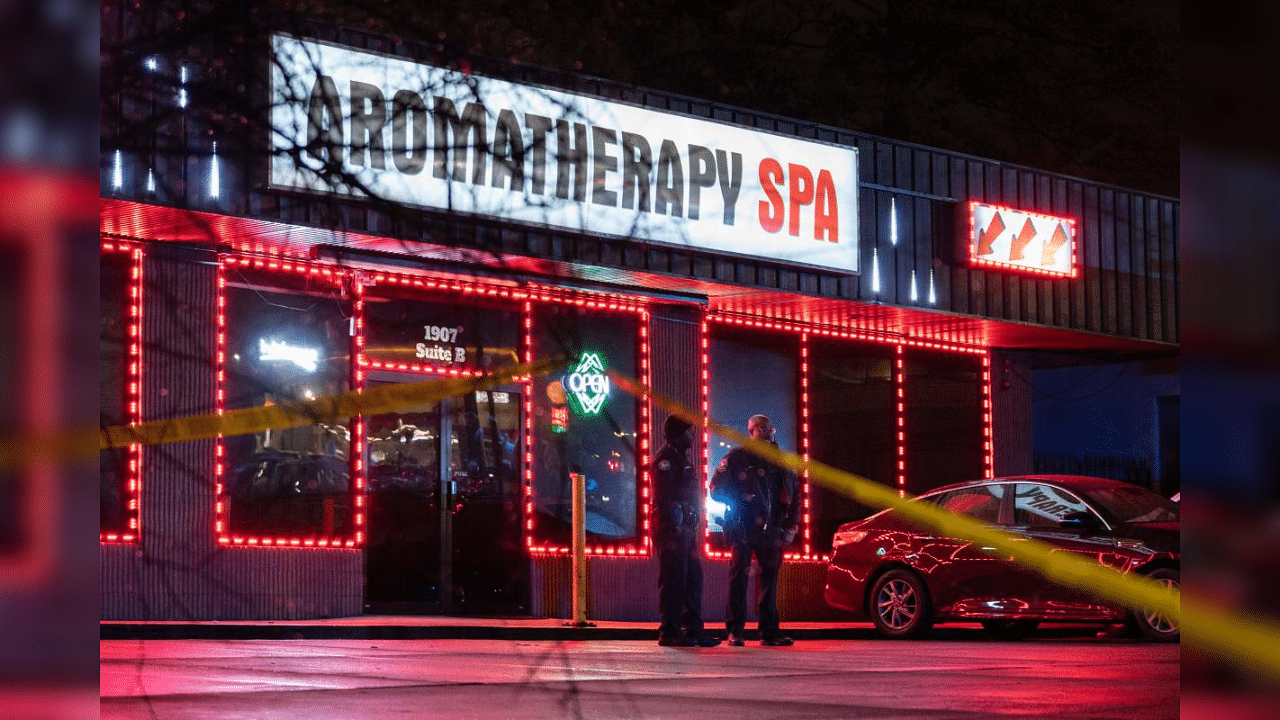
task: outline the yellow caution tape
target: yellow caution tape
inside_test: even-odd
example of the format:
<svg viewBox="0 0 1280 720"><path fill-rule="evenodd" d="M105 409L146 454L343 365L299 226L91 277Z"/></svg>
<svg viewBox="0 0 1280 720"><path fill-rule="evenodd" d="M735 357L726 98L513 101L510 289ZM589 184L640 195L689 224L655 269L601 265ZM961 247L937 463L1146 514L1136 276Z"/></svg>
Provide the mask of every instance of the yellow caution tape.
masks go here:
<svg viewBox="0 0 1280 720"><path fill-rule="evenodd" d="M1152 609L1184 627L1184 640L1258 671L1280 677L1280 631L1271 623L1193 601L1182 609L1180 593L1140 576L1124 574L1045 543L1010 534L927 503L912 502L880 483L781 450L709 419L613 370L606 371L621 388L695 424L735 441L759 456L800 473L807 472L811 480L869 506L895 509L908 521L943 534L995 548L1016 562L1059 584L1089 593L1107 602L1139 611ZM562 358L521 365L489 376L386 385L318 400L194 417L107 428L100 433L100 449L208 438L335 421L356 415L381 413L429 403L508 382L520 376L538 374L566 364ZM0 460L21 454L25 448L10 445L0 448ZM80 447L82 437L72 434L59 447Z"/></svg>
<svg viewBox="0 0 1280 720"><path fill-rule="evenodd" d="M1275 625L1198 602L1182 609L1180 593L1139 575L1121 573L1049 544L1004 532L964 516L954 514L930 503L912 502L882 484L782 450L770 443L759 441L705 417L619 373L608 370L616 385L694 424L733 440L758 456L799 473L807 471L811 480L872 507L895 509L905 520L945 535L995 548L1018 564L1039 573L1055 583L1090 594L1112 604L1141 612L1152 609L1181 626L1186 618L1183 640L1259 671L1280 677L1280 632Z"/></svg>
<svg viewBox="0 0 1280 720"><path fill-rule="evenodd" d="M77 432L31 434L0 439L0 469L7 469L45 463L63 463L69 460L84 462L92 459L92 442L97 431L90 429L85 431Z"/></svg>
<svg viewBox="0 0 1280 720"><path fill-rule="evenodd" d="M412 383L393 383L311 400L227 411L223 413L155 421L129 426L111 426L100 431L100 450L126 447L133 444L150 445L253 433L267 430L343 421L355 415L384 413L434 402L502 384L522 376L540 374L564 365L566 361L558 357L513 367L478 377L441 379Z"/></svg>

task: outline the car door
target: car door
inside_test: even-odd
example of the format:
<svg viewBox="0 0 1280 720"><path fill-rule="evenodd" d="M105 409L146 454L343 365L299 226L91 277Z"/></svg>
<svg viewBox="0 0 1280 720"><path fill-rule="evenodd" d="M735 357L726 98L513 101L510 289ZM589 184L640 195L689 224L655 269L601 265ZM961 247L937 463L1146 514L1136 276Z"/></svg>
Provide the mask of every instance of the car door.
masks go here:
<svg viewBox="0 0 1280 720"><path fill-rule="evenodd" d="M1011 531L1017 536L1046 543L1061 551L1074 553L1095 562L1107 563L1115 557L1114 544L1107 524L1089 504L1069 490L1054 484L1041 482L1020 482L1014 487ZM1056 616L1078 618L1107 617L1114 612L1089 595L1051 582L1039 573L1020 571L1010 578L1010 594L1026 604L1029 611L1048 618ZM1077 528L1064 527L1062 523L1069 513L1085 513L1089 520Z"/></svg>
<svg viewBox="0 0 1280 720"><path fill-rule="evenodd" d="M920 533L915 536L919 545L916 554L917 567L928 577L936 611L940 616L989 612L998 614L1005 604L1009 575L1015 571L1007 556L984 544L946 536ZM993 527L1003 527L1009 523L1013 483L990 483L949 491L930 499L942 509L977 520Z"/></svg>

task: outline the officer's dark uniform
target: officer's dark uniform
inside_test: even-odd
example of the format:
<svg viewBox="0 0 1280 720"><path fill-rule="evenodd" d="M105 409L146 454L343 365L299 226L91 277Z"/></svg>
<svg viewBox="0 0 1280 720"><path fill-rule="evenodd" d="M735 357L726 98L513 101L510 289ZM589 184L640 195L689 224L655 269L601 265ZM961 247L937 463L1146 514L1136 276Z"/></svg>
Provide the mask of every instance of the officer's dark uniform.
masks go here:
<svg viewBox="0 0 1280 720"><path fill-rule="evenodd" d="M729 598L726 613L726 626L730 634L742 638L746 616L746 594L751 557L753 552L759 565L762 594L759 605L759 627L762 639L768 641L781 637L777 607L777 581L783 550L793 540L799 524L800 506L796 477L791 471L768 462L742 448L735 448L728 453L718 466L712 480L712 496L728 506L723 524L725 540L732 545Z"/></svg>
<svg viewBox="0 0 1280 720"><path fill-rule="evenodd" d="M667 441L652 461L655 495L655 539L659 560L660 644L669 645L710 647L719 644L720 640L706 636L701 614L703 574L697 548L702 504L702 495L699 475L690 459L692 440L688 432L691 424L675 416L669 416L664 425L664 435Z"/></svg>

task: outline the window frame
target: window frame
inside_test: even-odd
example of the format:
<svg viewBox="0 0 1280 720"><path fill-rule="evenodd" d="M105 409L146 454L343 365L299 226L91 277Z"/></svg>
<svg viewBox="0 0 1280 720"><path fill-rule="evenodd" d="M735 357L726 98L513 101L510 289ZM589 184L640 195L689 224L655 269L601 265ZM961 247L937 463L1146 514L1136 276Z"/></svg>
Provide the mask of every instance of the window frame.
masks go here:
<svg viewBox="0 0 1280 720"><path fill-rule="evenodd" d="M125 422L130 425L142 423L141 388L144 356L142 343L143 275L145 253L141 245L114 240L101 239L100 244L100 255L128 254L131 259L126 290L125 320L126 324L123 368L125 373L123 382ZM136 443L128 445L125 458L126 473L122 478L122 488L125 528L124 532L100 529L100 544L139 544L142 533L140 507L142 488L142 445Z"/></svg>
<svg viewBox="0 0 1280 720"><path fill-rule="evenodd" d="M346 417L349 439L347 465L352 513L352 531L346 535L295 535L286 531L270 534L235 533L230 526L229 512L231 503L227 479L229 470L224 437L220 435L215 442L214 475L214 533L217 544L224 547L287 547L321 549L353 549L363 546L365 537L363 502L364 487L363 470L359 457L363 450L362 415ZM217 384L216 411L221 416L226 410L227 377L226 360L227 326L227 269L231 267L267 275L304 275L330 283L338 292L351 292L353 317L358 325L362 310L361 288L352 270L335 265L297 260L271 259L230 253L219 255L216 277L217 315L217 351L216 364ZM356 359L358 331L348 336L348 381L353 389L360 387L359 378L361 374ZM287 285L282 284L280 292L289 293Z"/></svg>
<svg viewBox="0 0 1280 720"><path fill-rule="evenodd" d="M650 350L650 312L643 298L575 291L545 286L532 286L525 304L524 362L535 362L536 305L570 305L605 314L627 313L636 315L636 365L640 376L634 379L647 388L651 383ZM647 461L654 450L650 434L651 400L636 394L636 408L636 535L627 539L589 542L584 549L587 555L642 557L653 553L652 480ZM537 496L535 472L538 445L534 436L534 407L535 385L532 378L527 378L525 397L525 460L524 475L525 547L532 556L566 555L572 552L572 537L566 545L537 540Z"/></svg>

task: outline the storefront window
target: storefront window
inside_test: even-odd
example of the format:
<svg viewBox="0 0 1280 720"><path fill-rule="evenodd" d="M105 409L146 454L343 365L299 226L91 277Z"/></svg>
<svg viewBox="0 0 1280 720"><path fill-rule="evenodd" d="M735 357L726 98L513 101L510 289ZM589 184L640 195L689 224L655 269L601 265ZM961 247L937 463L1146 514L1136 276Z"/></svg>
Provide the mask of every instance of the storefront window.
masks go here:
<svg viewBox="0 0 1280 720"><path fill-rule="evenodd" d="M103 252L100 262L100 426L126 425L130 419L127 412L126 381L130 301L128 297L133 259L130 253L116 252ZM130 530L129 491L129 448L119 448L100 451L100 532L102 536L127 534Z"/></svg>
<svg viewBox="0 0 1280 720"><path fill-rule="evenodd" d="M586 487L586 528L588 544L632 544L639 540L637 447L638 403L634 396L614 386L604 371L612 369L633 378L639 377L637 360L639 320L635 314L600 312L566 304L547 304L534 307L534 354L537 359L561 354L571 360L565 371L541 375L534 379L534 493L536 504L535 543L559 548L569 546L572 503L571 474L581 474Z"/></svg>
<svg viewBox="0 0 1280 720"><path fill-rule="evenodd" d="M984 477L985 465L982 399L982 357L974 354L942 353L909 348L905 352L905 432L907 492L916 495L953 482Z"/></svg>
<svg viewBox="0 0 1280 720"><path fill-rule="evenodd" d="M746 434L748 420L754 414L765 414L776 429L775 440L782 451L798 452L797 409L799 338L796 334L746 332L733 327L713 325L709 353L709 412L712 420ZM738 443L712 432L708 442L709 461L708 471L713 473L721 459ZM726 550L719 521L725 507L714 500L707 500L708 522L713 547Z"/></svg>
<svg viewBox="0 0 1280 720"><path fill-rule="evenodd" d="M895 347L890 345L815 340L810 346L811 455L814 460L891 487L896 487L896 465L897 449L893 367ZM814 483L811 489L813 530L811 540L814 552L829 553L834 532L841 524L868 516L879 509L858 503L847 495Z"/></svg>
<svg viewBox="0 0 1280 720"><path fill-rule="evenodd" d="M225 405L227 409L258 407L337 394L349 390L352 303L344 296L338 280L308 275L265 275L230 267L225 269L226 286ZM332 538L352 535L353 523L350 459L350 421L344 420L223 438L229 530L233 535L303 538Z"/></svg>
<svg viewBox="0 0 1280 720"><path fill-rule="evenodd" d="M519 364L519 310L469 298L459 298L452 302L410 295L411 290L397 290L397 298L389 299L370 293L365 296L365 356L375 367L398 368L407 366L444 372L455 371L489 372Z"/></svg>

